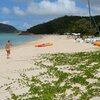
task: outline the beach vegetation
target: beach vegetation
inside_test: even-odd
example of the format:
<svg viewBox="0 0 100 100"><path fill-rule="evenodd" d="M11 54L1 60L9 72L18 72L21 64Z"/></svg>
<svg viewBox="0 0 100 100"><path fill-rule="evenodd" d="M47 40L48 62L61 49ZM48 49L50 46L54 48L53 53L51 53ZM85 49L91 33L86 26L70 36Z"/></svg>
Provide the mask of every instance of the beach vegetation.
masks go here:
<svg viewBox="0 0 100 100"><path fill-rule="evenodd" d="M35 64L36 68L25 69L20 75L20 77L15 81L16 80L12 80L12 83L4 85L5 86L0 87L1 89L5 87L6 87L6 91L9 91L11 95L11 99L9 100L71 100L75 99L82 100L89 100L94 97L100 97L100 76L98 75L100 72L100 52L98 51L94 52L85 52L69 54L65 53L49 54L43 54L38 57L39 58L34 59ZM26 89L27 87L27 91L23 93L18 94L12 89L16 87L16 89ZM37 70L40 70L41 68L41 72L39 74L35 75L33 74L30 78L26 73L32 71L33 73ZM11 86L17 82L18 85L19 83L18 88L15 84L13 87ZM42 72L42 69L46 69L46 70ZM45 63L50 63L50 65L49 65Z"/></svg>

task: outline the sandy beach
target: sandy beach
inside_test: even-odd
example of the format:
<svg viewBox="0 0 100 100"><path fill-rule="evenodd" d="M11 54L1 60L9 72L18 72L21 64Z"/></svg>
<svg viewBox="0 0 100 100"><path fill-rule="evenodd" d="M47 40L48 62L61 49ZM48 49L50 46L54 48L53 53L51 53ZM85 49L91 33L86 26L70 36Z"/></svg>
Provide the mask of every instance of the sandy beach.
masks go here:
<svg viewBox="0 0 100 100"><path fill-rule="evenodd" d="M32 68L36 68L36 66L34 66L34 62L33 60L39 55L45 53L72 53L77 52L92 51L97 50L100 48L92 45L93 44L87 43L79 43L77 42L73 39L68 39L67 36L63 35L43 35L41 39L34 41L32 41L28 43L18 46L14 47L13 48L12 46L10 59L6 59L6 53L4 49L1 49L0 52L0 86L4 86L3 85L11 82L13 78L14 79L15 79L19 77L19 73L23 72L24 69L28 69L34 67ZM5 89L0 88L0 100L6 100L6 96L10 96L9 92L5 92ZM54 44L52 46L42 47L35 47L35 44L39 44L40 43L50 43ZM31 76L32 74L37 75L39 72L44 71L46 70L44 69L42 70L38 70L33 73L34 72L30 73L27 73L27 75ZM15 92L18 93L23 91L21 90L16 90L15 88Z"/></svg>

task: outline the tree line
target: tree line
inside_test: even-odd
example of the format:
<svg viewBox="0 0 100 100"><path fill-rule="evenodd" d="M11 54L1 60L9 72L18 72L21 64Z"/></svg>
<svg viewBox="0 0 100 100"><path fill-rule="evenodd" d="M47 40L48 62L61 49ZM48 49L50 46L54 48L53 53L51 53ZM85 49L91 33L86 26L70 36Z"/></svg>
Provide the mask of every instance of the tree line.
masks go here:
<svg viewBox="0 0 100 100"><path fill-rule="evenodd" d="M76 16L66 16L68 15L58 18L55 19L45 23L39 24L35 26L34 26L27 30L27 32L29 32L35 34L60 34L71 33L75 32L73 33L81 33L83 35L94 35L92 34L97 33L98 29L97 31L96 26L100 29L100 16L92 16L90 20L90 17ZM94 22L95 20L95 24Z"/></svg>

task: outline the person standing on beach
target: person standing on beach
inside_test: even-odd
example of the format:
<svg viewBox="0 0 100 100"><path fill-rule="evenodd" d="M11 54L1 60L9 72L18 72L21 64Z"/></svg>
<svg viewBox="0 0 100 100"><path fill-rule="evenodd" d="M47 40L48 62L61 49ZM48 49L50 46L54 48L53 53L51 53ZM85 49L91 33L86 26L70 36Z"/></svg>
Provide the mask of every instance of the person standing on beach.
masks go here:
<svg viewBox="0 0 100 100"><path fill-rule="evenodd" d="M10 53L11 47L12 46L10 42L10 40L8 40L6 44L6 47L5 47L7 54L7 59L11 58L10 57Z"/></svg>

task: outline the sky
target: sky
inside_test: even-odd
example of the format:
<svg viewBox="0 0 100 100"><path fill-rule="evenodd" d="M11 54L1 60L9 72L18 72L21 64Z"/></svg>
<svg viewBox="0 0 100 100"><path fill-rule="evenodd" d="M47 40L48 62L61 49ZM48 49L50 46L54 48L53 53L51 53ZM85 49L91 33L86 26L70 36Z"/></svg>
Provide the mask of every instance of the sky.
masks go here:
<svg viewBox="0 0 100 100"><path fill-rule="evenodd" d="M19 30L27 30L29 28L38 24L44 23L46 22L62 16L68 15L69 16L89 16L88 9L88 0L4 0L0 0L0 23L2 23L12 25L18 29ZM91 13L93 15L100 15L100 0L89 0L90 1Z"/></svg>

